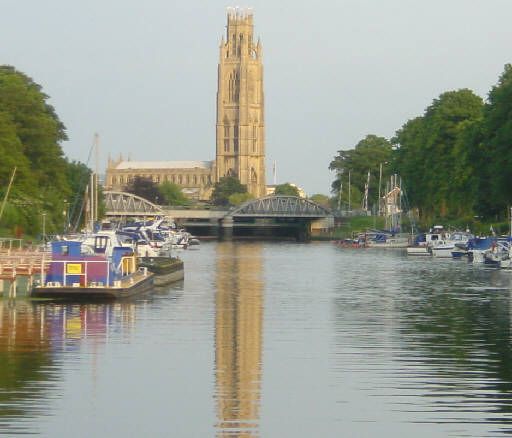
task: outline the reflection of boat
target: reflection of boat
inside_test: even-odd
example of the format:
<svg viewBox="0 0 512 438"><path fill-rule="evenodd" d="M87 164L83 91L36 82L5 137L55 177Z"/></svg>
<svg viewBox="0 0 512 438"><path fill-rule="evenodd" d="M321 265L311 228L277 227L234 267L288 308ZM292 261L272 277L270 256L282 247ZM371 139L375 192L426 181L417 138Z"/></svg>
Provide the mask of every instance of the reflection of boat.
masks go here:
<svg viewBox="0 0 512 438"><path fill-rule="evenodd" d="M136 257L132 250L126 247L113 247L111 257L104 254L86 255L82 254L82 241L54 241L52 245L52 258L47 276L43 276L41 284L36 286L32 290L32 295L38 297L121 298L131 296L146 290L152 286L154 274L148 272L147 268L138 269Z"/></svg>
<svg viewBox="0 0 512 438"><path fill-rule="evenodd" d="M154 283L157 286L172 283L184 279L184 262L177 258L165 257L144 257L139 259L139 266L147 268L151 272L155 274Z"/></svg>

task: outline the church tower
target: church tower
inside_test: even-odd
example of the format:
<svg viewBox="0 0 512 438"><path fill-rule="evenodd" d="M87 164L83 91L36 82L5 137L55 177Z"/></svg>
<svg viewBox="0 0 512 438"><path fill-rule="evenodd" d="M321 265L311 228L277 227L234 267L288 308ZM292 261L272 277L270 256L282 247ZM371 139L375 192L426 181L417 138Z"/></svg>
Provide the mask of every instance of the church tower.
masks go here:
<svg viewBox="0 0 512 438"><path fill-rule="evenodd" d="M226 41L223 36L220 47L220 56L218 68L217 115L216 130L216 163L217 181L224 176L236 176L256 198L266 195L265 169L264 112L262 49L260 41L255 44L253 38L253 12L228 8Z"/></svg>

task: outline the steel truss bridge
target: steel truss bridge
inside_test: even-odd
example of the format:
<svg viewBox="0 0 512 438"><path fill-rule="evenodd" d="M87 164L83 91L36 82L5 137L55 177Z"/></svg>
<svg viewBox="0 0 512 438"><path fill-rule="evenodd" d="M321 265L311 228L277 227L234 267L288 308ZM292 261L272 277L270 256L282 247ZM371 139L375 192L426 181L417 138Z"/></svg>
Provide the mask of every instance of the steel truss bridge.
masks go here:
<svg viewBox="0 0 512 438"><path fill-rule="evenodd" d="M227 210L205 209L192 209L167 207L163 208L140 197L126 192L104 191L106 212L106 217L134 217L165 216L173 218L178 225L185 227L198 235L239 236L265 236L272 232L280 235L293 234L301 236L310 235L313 223L326 222L321 228L329 228L329 223L334 223L333 215L328 209L306 199L293 196L272 195L249 201L236 208Z"/></svg>
<svg viewBox="0 0 512 438"><path fill-rule="evenodd" d="M139 196L129 193L113 191L104 191L105 211L105 215L108 217L133 216L156 216L165 214L161 207Z"/></svg>
<svg viewBox="0 0 512 438"><path fill-rule="evenodd" d="M212 214L206 215L218 219L228 216L234 218L323 218L333 215L329 210L309 200L293 196L276 196L272 195L246 202L236 209L223 211L211 210ZM141 197L130 193L114 191L105 191L105 216L157 216L162 215L177 216L185 218L205 218L205 210L183 209L175 210L163 208Z"/></svg>
<svg viewBox="0 0 512 438"><path fill-rule="evenodd" d="M294 196L273 195L249 201L239 207L233 211L231 211L226 215L236 218L252 217L257 218L309 218L314 219L332 216L332 213L327 209L309 200Z"/></svg>

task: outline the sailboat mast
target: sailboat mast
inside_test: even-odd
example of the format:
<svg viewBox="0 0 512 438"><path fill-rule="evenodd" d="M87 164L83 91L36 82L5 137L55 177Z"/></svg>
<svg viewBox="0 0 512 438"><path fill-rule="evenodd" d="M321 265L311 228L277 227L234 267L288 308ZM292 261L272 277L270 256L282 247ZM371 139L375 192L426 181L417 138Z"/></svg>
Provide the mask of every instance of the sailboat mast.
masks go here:
<svg viewBox="0 0 512 438"><path fill-rule="evenodd" d="M99 134L95 133L94 137L95 157L95 162L94 195L94 220L97 221L99 216L98 215L98 194L99 172Z"/></svg>
<svg viewBox="0 0 512 438"><path fill-rule="evenodd" d="M13 170L7 190L3 200L2 205L0 209L0 220L1 220L10 191L11 187L13 183L17 168L16 165Z"/></svg>

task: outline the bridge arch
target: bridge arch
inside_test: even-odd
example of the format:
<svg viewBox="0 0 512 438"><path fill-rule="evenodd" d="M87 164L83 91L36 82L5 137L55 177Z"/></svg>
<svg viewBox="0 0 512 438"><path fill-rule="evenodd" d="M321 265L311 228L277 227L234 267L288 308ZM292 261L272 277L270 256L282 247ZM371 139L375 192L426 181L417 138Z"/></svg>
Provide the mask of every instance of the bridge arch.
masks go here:
<svg viewBox="0 0 512 438"><path fill-rule="evenodd" d="M234 218L240 217L283 217L306 218L322 218L332 216L332 213L326 208L310 200L294 196L275 195L268 196L248 201L229 213L228 215Z"/></svg>
<svg viewBox="0 0 512 438"><path fill-rule="evenodd" d="M161 215L165 214L161 207L139 196L130 193L115 191L104 191L105 209L105 216L148 216Z"/></svg>

